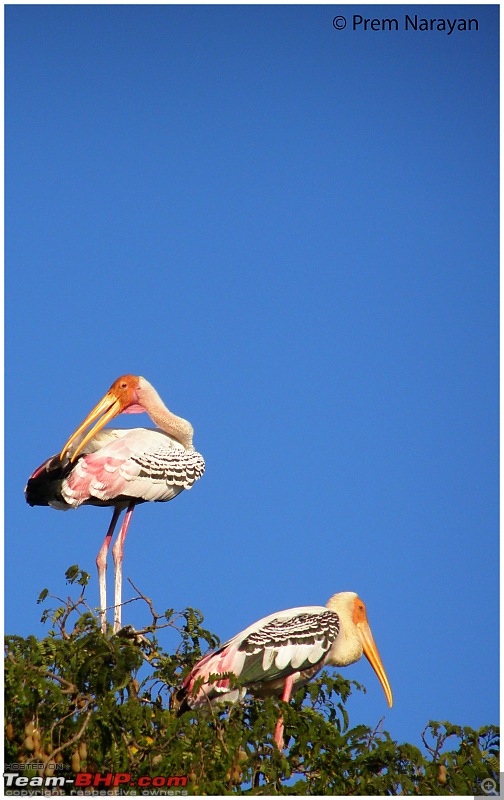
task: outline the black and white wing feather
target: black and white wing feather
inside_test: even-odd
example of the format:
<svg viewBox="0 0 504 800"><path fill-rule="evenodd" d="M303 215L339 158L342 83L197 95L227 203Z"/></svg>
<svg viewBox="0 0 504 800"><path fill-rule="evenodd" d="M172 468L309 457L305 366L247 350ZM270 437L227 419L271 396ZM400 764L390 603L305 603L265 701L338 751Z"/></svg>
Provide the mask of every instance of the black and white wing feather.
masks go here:
<svg viewBox="0 0 504 800"><path fill-rule="evenodd" d="M242 655L243 665L239 674L246 682L265 681L273 680L323 664L326 657L340 630L340 622L337 614L323 607L307 607L283 612L264 619L243 633L239 643L234 640L238 657Z"/></svg>

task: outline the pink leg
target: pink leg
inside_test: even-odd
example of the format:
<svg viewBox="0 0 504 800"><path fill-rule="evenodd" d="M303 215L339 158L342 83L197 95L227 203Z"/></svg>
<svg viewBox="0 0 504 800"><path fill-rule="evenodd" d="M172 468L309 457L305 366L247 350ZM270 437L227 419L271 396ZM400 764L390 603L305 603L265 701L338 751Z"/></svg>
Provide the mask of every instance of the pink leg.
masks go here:
<svg viewBox="0 0 504 800"><path fill-rule="evenodd" d="M121 510L116 507L114 509L112 518L105 538L96 559L99 582L100 607L101 629L103 633L106 633L106 566L107 556L111 540Z"/></svg>
<svg viewBox="0 0 504 800"><path fill-rule="evenodd" d="M284 746L284 727L283 716L281 715L277 721L275 729L274 740L279 750L282 750ZM288 676L286 679L282 696L282 701L289 702L294 681L294 676Z"/></svg>
<svg viewBox="0 0 504 800"><path fill-rule="evenodd" d="M121 627L121 607L122 585L122 567L124 544L128 528L135 506L135 502L130 502L118 536L112 550L114 562L114 633L117 633Z"/></svg>

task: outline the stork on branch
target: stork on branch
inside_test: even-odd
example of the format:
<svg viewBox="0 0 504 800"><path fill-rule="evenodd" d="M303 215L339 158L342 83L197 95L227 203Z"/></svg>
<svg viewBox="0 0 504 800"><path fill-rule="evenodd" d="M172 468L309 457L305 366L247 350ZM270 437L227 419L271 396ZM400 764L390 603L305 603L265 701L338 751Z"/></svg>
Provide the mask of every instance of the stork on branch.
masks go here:
<svg viewBox="0 0 504 800"><path fill-rule="evenodd" d="M121 628L122 565L125 539L135 506L148 501L167 502L192 486L203 474L205 467L204 459L193 447L193 428L189 422L169 411L152 385L143 377L124 375L116 380L103 398L93 409L66 442L60 453L46 460L30 477L25 488L26 501L32 506L41 505L66 510L84 505L113 506L112 519L96 560L98 572L102 631L106 633L106 564L109 547L121 512L126 512L112 552L114 563L114 633ZM120 413L139 413L146 412L157 427L128 429L102 428Z"/></svg>

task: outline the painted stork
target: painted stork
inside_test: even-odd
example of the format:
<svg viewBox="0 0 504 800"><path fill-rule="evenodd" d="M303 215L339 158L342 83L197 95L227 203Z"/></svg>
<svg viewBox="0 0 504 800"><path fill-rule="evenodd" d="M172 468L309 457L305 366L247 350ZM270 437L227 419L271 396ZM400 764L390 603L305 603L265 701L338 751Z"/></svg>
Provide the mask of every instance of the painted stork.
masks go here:
<svg viewBox="0 0 504 800"><path fill-rule="evenodd" d="M355 592L342 592L332 596L325 606L304 606L274 613L253 624L221 646L218 650L205 656L195 665L174 697L172 703L179 716L186 711L225 701L234 702L242 698L248 690L258 697L276 695L288 703L292 693L311 679L325 666L345 666L359 660L364 653L376 673L385 693L388 704L392 708L392 692L367 619L366 607ZM211 677L230 673L240 678L245 683L242 689L229 689L229 676L209 682ZM279 749L283 749L283 717L276 724L274 740Z"/></svg>
<svg viewBox="0 0 504 800"><path fill-rule="evenodd" d="M116 380L105 395L70 437L59 454L48 459L31 475L25 488L26 501L32 506L41 505L65 510L83 505L113 506L112 520L96 560L98 570L102 631L106 633L106 561L113 533L122 510L127 510L112 551L114 564L114 632L119 631L121 624L122 565L125 538L135 506L146 501L162 502L171 500L201 477L205 468L204 458L193 448L193 429L190 423L169 411L152 385L143 377L124 375ZM121 412L126 413L147 413L158 428L101 429ZM94 423L93 427L86 433L86 429Z"/></svg>

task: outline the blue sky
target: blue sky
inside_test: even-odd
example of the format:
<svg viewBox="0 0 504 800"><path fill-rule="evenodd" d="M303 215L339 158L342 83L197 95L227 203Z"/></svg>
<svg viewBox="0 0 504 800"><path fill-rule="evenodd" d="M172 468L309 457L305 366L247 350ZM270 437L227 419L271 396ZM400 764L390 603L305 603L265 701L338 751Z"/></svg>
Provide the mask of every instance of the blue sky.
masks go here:
<svg viewBox="0 0 504 800"><path fill-rule="evenodd" d="M225 639L268 613L297 605L322 604L336 591L356 590L363 599L394 692L395 706L388 711L379 683L365 660L343 671L369 689L349 702L350 721L375 726L380 718L395 738L417 742L429 718L478 727L498 718L498 6L16 6L6 7L6 632L43 635L36 598L43 587L66 596L64 571L75 562L92 574L89 602L98 605L95 561L111 512L91 507L65 513L25 505L22 488L33 469L58 450L116 377L127 372L146 376L174 412L191 420L208 471L197 485L170 504L146 504L135 511L126 545L124 571L160 610L190 606L202 609L207 627ZM478 19L479 31L404 31L403 14ZM399 19L399 31L352 31L352 14ZM124 610L123 621L141 627L149 617L138 604ZM146 416L120 418L118 425L148 425ZM344 31L332 27L336 14L349 20Z"/></svg>

